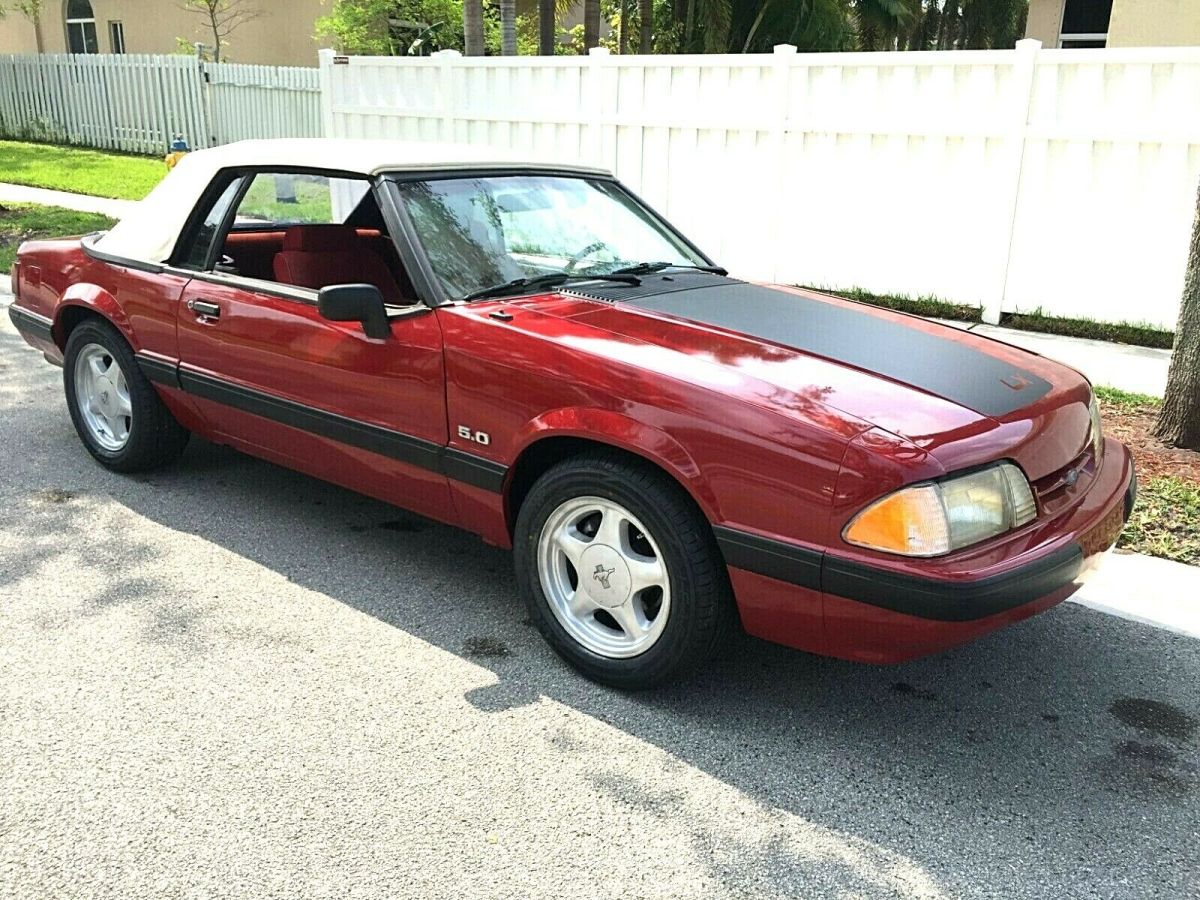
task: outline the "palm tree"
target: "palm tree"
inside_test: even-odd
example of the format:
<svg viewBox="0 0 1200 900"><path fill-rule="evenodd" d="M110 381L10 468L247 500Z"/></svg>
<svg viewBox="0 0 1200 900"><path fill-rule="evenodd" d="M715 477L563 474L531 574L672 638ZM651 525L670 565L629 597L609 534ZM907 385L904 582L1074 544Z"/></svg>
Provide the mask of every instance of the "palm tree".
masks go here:
<svg viewBox="0 0 1200 900"><path fill-rule="evenodd" d="M482 0L464 0L463 7L463 16L465 55L470 56L483 56L485 51L484 42Z"/></svg>
<svg viewBox="0 0 1200 900"><path fill-rule="evenodd" d="M539 55L555 55L556 33L556 5L555 0L538 0L539 38Z"/></svg>
<svg viewBox="0 0 1200 900"><path fill-rule="evenodd" d="M516 21L517 17L516 0L499 0L499 7L501 26L501 53L505 56L514 56L518 53L517 44Z"/></svg>
<svg viewBox="0 0 1200 900"><path fill-rule="evenodd" d="M729 51L729 41L733 10L732 0L686 0L686 11L684 12L682 45L678 51L686 53L701 51L707 53L725 53ZM700 34L699 48L695 38L698 30Z"/></svg>
<svg viewBox="0 0 1200 900"><path fill-rule="evenodd" d="M895 49L900 35L905 34L910 23L921 14L921 0L853 0L854 14L857 20L860 50Z"/></svg>
<svg viewBox="0 0 1200 900"><path fill-rule="evenodd" d="M639 51L642 55L651 53L653 17L653 0L638 0L639 32L640 30Z"/></svg>
<svg viewBox="0 0 1200 900"><path fill-rule="evenodd" d="M585 52L591 48L599 46L601 13L600 0L583 0L584 24L584 44Z"/></svg>

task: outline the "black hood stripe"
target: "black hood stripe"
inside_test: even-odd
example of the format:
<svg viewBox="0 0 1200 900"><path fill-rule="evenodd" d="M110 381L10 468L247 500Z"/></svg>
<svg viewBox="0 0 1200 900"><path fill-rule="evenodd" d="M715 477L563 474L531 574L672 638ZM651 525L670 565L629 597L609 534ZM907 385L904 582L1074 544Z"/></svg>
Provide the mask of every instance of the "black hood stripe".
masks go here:
<svg viewBox="0 0 1200 900"><path fill-rule="evenodd" d="M613 283L570 289L570 293L665 314L751 336L873 372L946 399L984 415L1002 417L1032 403L1050 391L1051 383L978 349L910 326L902 317L882 317L854 307L804 297L775 289L700 272L647 277L636 289Z"/></svg>

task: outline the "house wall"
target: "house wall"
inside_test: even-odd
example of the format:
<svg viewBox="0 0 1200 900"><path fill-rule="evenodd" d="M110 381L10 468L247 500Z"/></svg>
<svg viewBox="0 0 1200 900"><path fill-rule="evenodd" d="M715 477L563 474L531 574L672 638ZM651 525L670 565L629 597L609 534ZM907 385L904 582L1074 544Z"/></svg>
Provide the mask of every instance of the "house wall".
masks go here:
<svg viewBox="0 0 1200 900"><path fill-rule="evenodd" d="M7 53L38 53L35 26L27 19L18 13L10 11L4 19L0 19L0 54Z"/></svg>
<svg viewBox="0 0 1200 900"><path fill-rule="evenodd" d="M1108 36L1107 47L1200 46L1200 0L1113 0ZM1026 37L1040 40L1046 48L1057 48L1065 0L1031 0L1027 22Z"/></svg>
<svg viewBox="0 0 1200 900"><path fill-rule="evenodd" d="M1196 0L1114 0L1109 30L1108 47L1177 46L1200 46L1200 2Z"/></svg>
<svg viewBox="0 0 1200 900"><path fill-rule="evenodd" d="M225 57L234 61L270 65L315 66L320 43L313 36L316 19L328 12L328 5L318 0L254 0L245 4L261 14L237 28L226 41ZM112 52L108 28L110 20L123 22L126 53L168 54L178 51L178 39L212 45L212 34L199 14L183 10L169 0L91 0L101 54ZM0 25L0 53L35 54L39 50L32 25L20 14L10 13ZM65 5L57 0L47 0L41 19L42 53L63 53L67 50L64 17Z"/></svg>
<svg viewBox="0 0 1200 900"><path fill-rule="evenodd" d="M1064 5L1064 0L1031 0L1027 20L1027 25L1025 37L1040 40L1045 48L1056 48L1058 44L1058 38Z"/></svg>

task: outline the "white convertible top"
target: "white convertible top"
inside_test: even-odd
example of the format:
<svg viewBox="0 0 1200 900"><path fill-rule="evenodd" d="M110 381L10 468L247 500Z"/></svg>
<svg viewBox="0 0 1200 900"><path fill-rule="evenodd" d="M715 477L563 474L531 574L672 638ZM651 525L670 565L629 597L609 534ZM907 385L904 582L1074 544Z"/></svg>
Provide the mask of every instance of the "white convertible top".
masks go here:
<svg viewBox="0 0 1200 900"><path fill-rule="evenodd" d="M368 176L391 171L434 170L504 167L556 168L596 174L609 174L603 169L559 162L480 146L385 140L311 138L243 141L187 154L152 192L92 245L98 251L122 258L158 264L167 261L187 220L200 197L220 169L259 166L299 169L328 169Z"/></svg>

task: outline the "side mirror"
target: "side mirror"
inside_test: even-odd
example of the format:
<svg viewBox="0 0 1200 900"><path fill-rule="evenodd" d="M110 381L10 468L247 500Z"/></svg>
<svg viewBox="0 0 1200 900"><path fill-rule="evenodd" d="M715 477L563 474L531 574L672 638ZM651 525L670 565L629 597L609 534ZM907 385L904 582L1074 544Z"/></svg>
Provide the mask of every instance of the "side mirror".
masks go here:
<svg viewBox="0 0 1200 900"><path fill-rule="evenodd" d="M323 318L332 321L356 321L361 323L364 332L368 337L382 339L389 337L391 332L382 295L376 286L368 284L342 284L321 288L318 294L318 311Z"/></svg>

